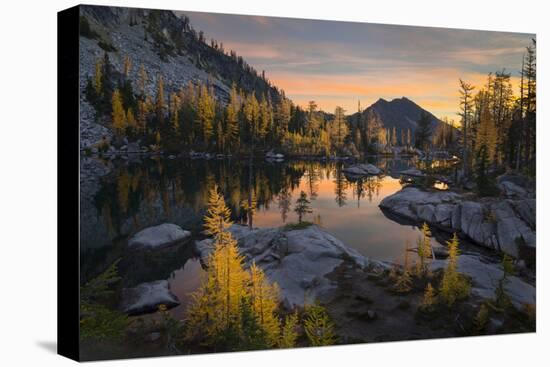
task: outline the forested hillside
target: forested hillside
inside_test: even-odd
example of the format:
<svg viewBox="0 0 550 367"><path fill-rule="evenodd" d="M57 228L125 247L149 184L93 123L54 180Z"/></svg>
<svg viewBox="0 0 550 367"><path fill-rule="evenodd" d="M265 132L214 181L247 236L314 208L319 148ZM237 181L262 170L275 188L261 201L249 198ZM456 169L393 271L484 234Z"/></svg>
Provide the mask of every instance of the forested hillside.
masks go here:
<svg viewBox="0 0 550 367"><path fill-rule="evenodd" d="M314 100L305 107L297 106L278 88L269 81L264 71L258 72L233 50L225 50L222 40L207 40L202 31L194 29L186 16L177 16L170 11L83 6L81 12L80 26L81 98L81 146L84 150L107 152L124 148L139 152L187 153L194 151L228 155L251 155L259 152L276 151L293 156L358 156L370 153L392 153L396 151L416 154L416 149L441 148L458 152L458 141L465 132L457 130L451 122L442 121L405 97L388 101L381 99L369 107L348 116L341 106L330 112L320 111ZM512 111L508 108L506 114L497 119L510 118ZM507 98L513 99L513 92L505 90ZM498 122L499 126L509 127L510 123ZM501 80L507 74L502 72L496 80Z"/></svg>

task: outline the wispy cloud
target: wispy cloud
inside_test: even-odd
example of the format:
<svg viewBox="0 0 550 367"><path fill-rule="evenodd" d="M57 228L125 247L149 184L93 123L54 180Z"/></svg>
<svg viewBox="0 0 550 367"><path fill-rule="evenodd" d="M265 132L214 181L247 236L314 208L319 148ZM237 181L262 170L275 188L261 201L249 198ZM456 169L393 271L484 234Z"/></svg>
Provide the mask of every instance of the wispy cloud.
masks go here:
<svg viewBox="0 0 550 367"><path fill-rule="evenodd" d="M354 111L360 98L365 106L381 97L389 99L404 96L409 97L438 115L454 116L457 107L458 77L480 86L489 72L504 69L516 74L520 67L522 54L534 35L500 32L493 32L354 23L198 13L187 13L195 27L224 43L226 49L233 49L258 70L265 70L268 77L297 103L305 103L309 100L316 100L321 108L331 111L337 104Z"/></svg>

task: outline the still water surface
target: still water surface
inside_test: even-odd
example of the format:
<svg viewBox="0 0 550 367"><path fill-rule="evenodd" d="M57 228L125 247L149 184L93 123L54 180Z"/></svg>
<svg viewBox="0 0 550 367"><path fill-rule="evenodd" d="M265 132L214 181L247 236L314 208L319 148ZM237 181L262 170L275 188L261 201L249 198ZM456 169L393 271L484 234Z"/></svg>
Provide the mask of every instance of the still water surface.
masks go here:
<svg viewBox="0 0 550 367"><path fill-rule="evenodd" d="M244 161L204 161L156 159L146 158L140 161L112 163L112 172L101 180L100 188L93 196L92 205L82 205L88 218L96 218L89 224L95 227L86 229L86 223L81 231L83 246L82 260L84 269L91 274L110 259L123 256L120 267L125 286L132 286L140 282L168 278L173 291L183 303L171 312L176 316L181 316L190 293L199 285L201 270L199 262L186 250L156 254L153 259L139 259L128 252L124 243L130 235L146 227L164 222L173 222L199 235L209 190L215 183L224 194L236 222L246 222L246 213L243 206L252 191L257 202L257 210L253 217L253 225L257 227L272 227L297 222L297 216L293 209L300 192L304 191L311 202L312 213L303 218L315 223L364 255L376 259L402 262L406 242L413 244L419 235L418 227L398 223L386 217L378 206L383 198L401 189L398 172L414 166L415 161L398 159L379 159L370 161L386 172L384 176L354 179L343 174L341 162L289 162L277 163L255 162L252 168Z"/></svg>

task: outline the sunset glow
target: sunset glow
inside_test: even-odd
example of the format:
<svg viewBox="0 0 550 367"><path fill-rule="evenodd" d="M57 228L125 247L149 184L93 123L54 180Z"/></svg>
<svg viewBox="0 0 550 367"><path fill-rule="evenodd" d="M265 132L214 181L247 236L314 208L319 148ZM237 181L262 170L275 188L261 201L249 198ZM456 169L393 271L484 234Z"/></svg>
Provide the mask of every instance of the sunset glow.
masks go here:
<svg viewBox="0 0 550 367"><path fill-rule="evenodd" d="M357 100L365 108L380 98L389 100L406 96L439 117L456 118L458 90L458 79L462 78L479 87L483 84L488 73L504 69L512 74L512 79L516 92L522 56L533 35L501 32L485 32L438 28L425 28L375 24L262 17L185 12L195 27L204 31L207 38L213 38L223 43L226 50L233 49L260 72L264 69L267 77L296 103L303 106L310 100L315 100L321 109L331 112L338 105L342 106L350 113L357 111Z"/></svg>

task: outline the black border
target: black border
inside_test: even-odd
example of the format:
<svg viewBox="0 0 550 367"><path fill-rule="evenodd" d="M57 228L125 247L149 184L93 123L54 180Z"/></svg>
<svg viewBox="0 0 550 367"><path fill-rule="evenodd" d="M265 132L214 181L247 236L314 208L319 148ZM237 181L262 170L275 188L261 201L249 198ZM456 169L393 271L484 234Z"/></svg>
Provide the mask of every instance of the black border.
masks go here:
<svg viewBox="0 0 550 367"><path fill-rule="evenodd" d="M58 238L57 249L57 350L59 354L74 360L80 360L79 343L79 251L80 244L79 237L79 158L80 154L79 143L79 17L80 10L78 5L57 13L57 81L58 85L57 104L57 150L58 178L57 191L58 196L57 231Z"/></svg>

